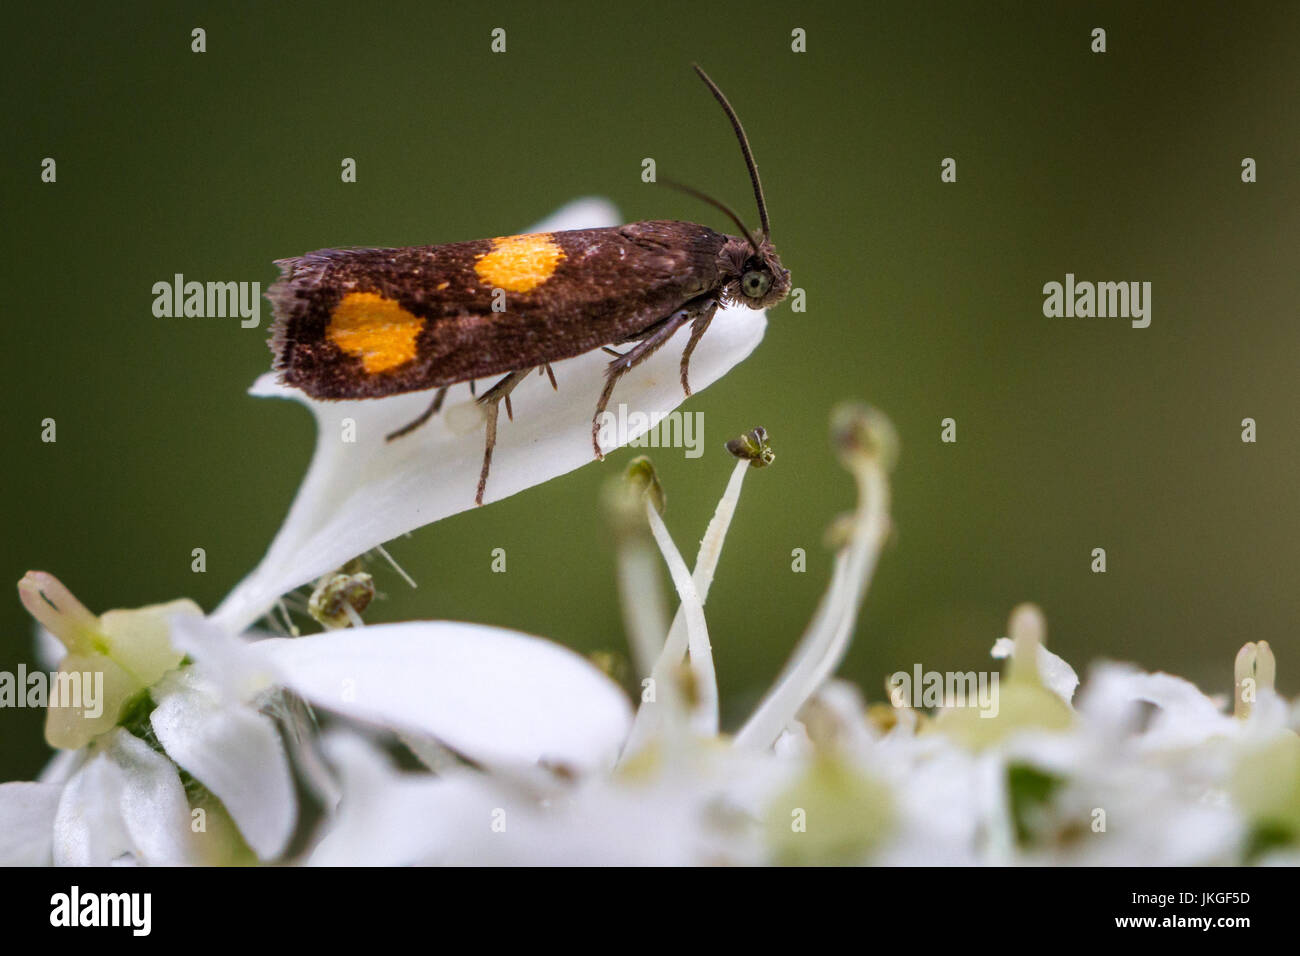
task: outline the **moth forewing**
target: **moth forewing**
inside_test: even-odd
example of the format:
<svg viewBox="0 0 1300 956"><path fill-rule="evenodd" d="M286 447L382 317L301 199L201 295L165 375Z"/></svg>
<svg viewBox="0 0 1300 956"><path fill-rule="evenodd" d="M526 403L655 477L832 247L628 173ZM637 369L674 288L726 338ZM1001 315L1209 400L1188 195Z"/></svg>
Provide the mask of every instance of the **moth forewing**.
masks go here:
<svg viewBox="0 0 1300 956"><path fill-rule="evenodd" d="M282 277L268 292L276 315L271 346L283 381L318 399L346 399L378 397L451 385L580 355L605 345L630 341L716 282L717 258L729 237L688 222L643 222L620 227L537 234L433 246L384 249L323 250L280 262Z"/></svg>

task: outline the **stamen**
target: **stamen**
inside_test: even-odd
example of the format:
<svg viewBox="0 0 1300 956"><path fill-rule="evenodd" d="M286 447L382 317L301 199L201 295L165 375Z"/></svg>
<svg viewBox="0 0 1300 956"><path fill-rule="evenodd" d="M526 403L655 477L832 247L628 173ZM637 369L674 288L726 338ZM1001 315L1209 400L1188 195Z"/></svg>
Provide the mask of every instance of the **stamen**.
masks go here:
<svg viewBox="0 0 1300 956"><path fill-rule="evenodd" d="M376 545L373 550L379 553L393 568L411 588L417 589L418 585L410 575L402 568L382 545Z"/></svg>
<svg viewBox="0 0 1300 956"><path fill-rule="evenodd" d="M752 468L770 464L775 457L767 443L767 432L760 427L746 435L729 441L726 448L739 458L703 537L696 559L692 580L702 606L706 603L729 528L737 508L745 477ZM674 669L680 664L688 649L688 633L685 606L681 605L676 612L661 653L650 674L657 684L670 680ZM654 708L638 708L628 739L627 749L630 753L641 747L656 731L658 712Z"/></svg>
<svg viewBox="0 0 1300 956"><path fill-rule="evenodd" d="M273 613L266 618L282 630L286 636L297 637L301 636L300 632L293 621L283 599L278 599L274 609L279 612L281 620L277 621Z"/></svg>
<svg viewBox="0 0 1300 956"><path fill-rule="evenodd" d="M1267 641L1247 642L1239 651L1234 661L1234 716L1242 720L1250 717L1260 692L1274 690L1276 674L1276 659Z"/></svg>
<svg viewBox="0 0 1300 956"><path fill-rule="evenodd" d="M1259 687L1270 690L1275 690L1276 670L1276 658L1267 641L1258 641L1256 645L1256 677Z"/></svg>
<svg viewBox="0 0 1300 956"><path fill-rule="evenodd" d="M838 553L831 583L815 615L781 677L737 735L735 745L760 749L770 748L805 703L835 671L847 649L862 601L889 530L889 485L887 473L896 459L897 439L893 427L881 413L863 406L838 407L832 418L832 435L844 466L852 472L859 492L850 543Z"/></svg>
<svg viewBox="0 0 1300 956"><path fill-rule="evenodd" d="M680 738L682 707L676 683L672 676L655 673L655 663L662 651L662 636L665 632L667 616L657 559L652 548L644 513L649 485L633 474L630 481L626 479L611 481L604 493L604 503L616 536L617 580L624 625L638 673L649 682L654 694L653 703L644 700L639 711L652 710L663 715L662 722L670 742ZM636 752L630 737L623 750L622 760Z"/></svg>
<svg viewBox="0 0 1300 956"><path fill-rule="evenodd" d="M1008 627L1008 635L1014 643L1013 658L1009 666L1009 676L1013 674L1019 677L1029 677L1035 681L1039 681L1039 668L1038 664L1039 648L1044 645L1046 633L1046 619L1040 608L1033 603L1024 603L1015 607L1011 614Z"/></svg>
<svg viewBox="0 0 1300 956"><path fill-rule="evenodd" d="M766 430L760 426L745 434L726 442L726 449L734 456L748 463L753 467L759 468L771 465L775 459L775 454L770 446Z"/></svg>
<svg viewBox="0 0 1300 956"><path fill-rule="evenodd" d="M716 676L702 601L689 571L652 501L647 501L645 508L650 527L677 591L685 617L691 666L695 677L695 697L696 703L693 721L697 732L710 737L716 736L718 731L718 694Z"/></svg>
<svg viewBox="0 0 1300 956"><path fill-rule="evenodd" d="M660 584L652 551L642 546L635 546L630 543L620 547L618 566L618 583L625 625L639 670L644 675L648 675L659 648L658 643L666 617L665 603L659 589ZM670 681L656 682L656 694L672 685Z"/></svg>

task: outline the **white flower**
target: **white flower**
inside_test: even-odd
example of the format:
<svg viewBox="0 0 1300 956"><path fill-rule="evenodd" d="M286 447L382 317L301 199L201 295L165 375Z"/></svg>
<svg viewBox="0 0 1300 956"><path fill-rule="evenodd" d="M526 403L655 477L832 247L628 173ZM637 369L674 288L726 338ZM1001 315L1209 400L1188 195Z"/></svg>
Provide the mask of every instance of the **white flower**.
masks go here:
<svg viewBox="0 0 1300 956"><path fill-rule="evenodd" d="M34 827L10 848L0 842L0 860L82 865L122 863L175 864L238 858L245 842L261 860L281 855L296 822L296 801L289 767L276 723L257 708L273 684L265 664L246 655L241 643L207 626L196 605L185 601L94 616L53 576L33 571L19 585L22 600L45 629L69 649L58 669L102 680L103 693L93 707L49 706L46 738L63 751L37 783L0 784L0 820L30 820ZM219 805L198 793L191 809L181 771L220 801ZM225 839L221 820L228 812L243 838ZM194 663L182 666L187 653Z"/></svg>
<svg viewBox="0 0 1300 956"><path fill-rule="evenodd" d="M67 747L39 782L0 784L1 862L97 865L125 862L151 864L238 861L245 845L263 862L282 857L297 822L298 798L286 751L286 735L302 730L282 709L278 688L288 687L318 706L400 734L414 746L434 740L483 766L509 770L545 764L571 773L613 763L631 720L623 693L583 658L558 645L505 630L450 622L413 622L340 631L291 640L271 639L248 642L228 634L183 601L165 618L153 607L94 618L50 575L28 575L25 591L45 595L35 607L52 632L66 635L75 623L77 640L107 652L82 654L79 667L110 667L102 661L144 659L133 638L143 634L146 648L173 665L147 684L125 688L95 720L60 712L50 714ZM101 632L101 620L115 622L111 640ZM202 788L188 800L186 776ZM222 828L227 814L239 836Z"/></svg>
<svg viewBox="0 0 1300 956"><path fill-rule="evenodd" d="M1270 686L1260 686L1255 712L1234 719L1187 681L1164 674L1146 674L1129 665L1102 663L1093 668L1075 710L1068 705L1078 681L1069 665L1042 647L1043 620L1036 608L1021 607L1009 626L1015 641L997 641L993 656L1014 656L1011 674L1003 683L1001 707L994 718L985 720L972 711L943 711L920 735L903 723L888 734L900 744L889 752L913 784L925 774L934 790L933 769L940 760L951 800L976 821L964 846L973 862L1067 865L1200 865L1237 863L1255 858L1254 836L1261 820L1285 819L1300 796L1300 786L1279 788L1252 809L1241 788L1242 766L1267 748L1287 748L1294 735L1284 727L1285 714ZM915 851L927 826L916 820L890 853L894 862L925 862ZM1272 767L1257 767L1249 792L1259 794L1261 778L1286 761L1274 755Z"/></svg>
<svg viewBox="0 0 1300 956"><path fill-rule="evenodd" d="M470 399L469 385L453 387L443 410L411 434L390 443L384 437L415 419L429 404L430 394L420 392L379 400L325 402L311 400L298 390L284 387L269 373L252 386L254 396L292 398L306 404L317 419L318 439L312 463L285 522L259 566L224 600L213 616L228 631L240 632L257 619L283 594L404 533L473 507L484 447L483 419ZM609 357L598 351L553 364L559 391L553 391L546 376L531 376L512 395L513 422L502 416L485 502L504 498L592 462L591 421ZM737 307L720 309L691 359L692 390L705 389L748 355L760 343L766 324L763 312ZM648 415L648 424L618 437L625 441L637 437L684 400L678 368L685 332L620 380L613 399ZM566 206L532 232L616 225L617 212L602 200L579 200ZM343 439L347 419L356 441Z"/></svg>
<svg viewBox="0 0 1300 956"><path fill-rule="evenodd" d="M18 584L19 597L25 608L62 648L57 665L58 677L52 683L46 722L46 741L54 748L73 749L83 746L97 735L113 728L130 700L158 681L165 673L179 665L184 655L169 642L168 635L173 618L202 615L196 604L185 599L128 611L111 610L98 617L90 613L55 576L42 572L29 572ZM56 693L61 677L68 692ZM48 637L41 648L49 654Z"/></svg>

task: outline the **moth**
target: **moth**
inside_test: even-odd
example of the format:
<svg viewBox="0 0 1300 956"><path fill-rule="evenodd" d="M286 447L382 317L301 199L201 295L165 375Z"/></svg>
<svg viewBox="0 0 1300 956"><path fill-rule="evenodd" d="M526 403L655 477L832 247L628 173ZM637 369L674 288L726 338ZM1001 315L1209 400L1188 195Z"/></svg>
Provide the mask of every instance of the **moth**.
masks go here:
<svg viewBox="0 0 1300 956"><path fill-rule="evenodd" d="M612 354L593 418L592 444L600 459L599 424L619 379L689 325L680 365L681 386L689 397L689 359L721 304L766 309L787 297L791 278L773 249L762 186L749 143L735 111L715 83L697 66L693 67L724 110L741 146L758 209L761 230L754 234L728 206L687 186L660 180L718 208L738 226L740 236L723 234L693 222L654 220L613 227L510 236L422 247L326 249L276 261L282 274L266 293L275 313L270 346L280 381L318 400L375 399L408 392L433 390L431 404L418 418L387 436L390 442L412 432L439 411L451 386L501 375L478 399L486 424L485 451L475 500L481 506L496 444L500 403L513 419L509 394L534 369L556 381L551 363L601 349Z"/></svg>

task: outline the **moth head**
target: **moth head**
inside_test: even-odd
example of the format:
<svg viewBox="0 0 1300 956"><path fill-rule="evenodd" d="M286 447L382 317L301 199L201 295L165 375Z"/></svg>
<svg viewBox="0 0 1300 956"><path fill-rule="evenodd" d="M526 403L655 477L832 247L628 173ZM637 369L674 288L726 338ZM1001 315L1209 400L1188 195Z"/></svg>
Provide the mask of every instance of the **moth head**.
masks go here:
<svg viewBox="0 0 1300 956"><path fill-rule="evenodd" d="M756 310L769 308L784 299L789 293L791 285L789 271L785 268L765 235L755 246L748 238L729 237L719 254L719 272L723 279L722 298L725 305L743 305Z"/></svg>
<svg viewBox="0 0 1300 956"><path fill-rule="evenodd" d="M750 230L735 212L725 204L703 193L676 183L672 185L712 205L727 215L739 228L743 238L728 236L718 255L718 272L722 282L721 300L727 305L744 305L756 310L768 308L785 298L791 289L790 274L783 266L770 242L770 224L760 179L750 146L738 116L719 88L698 65L694 65L695 71L722 107L737 137L750 177L759 216L760 229L756 232Z"/></svg>

